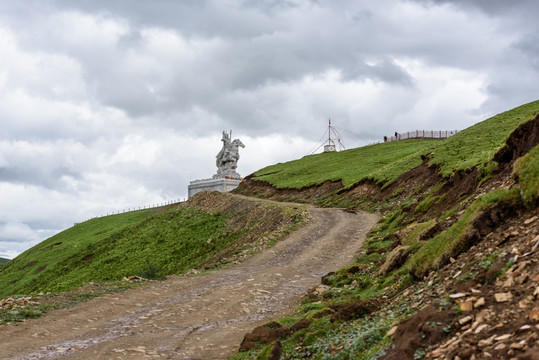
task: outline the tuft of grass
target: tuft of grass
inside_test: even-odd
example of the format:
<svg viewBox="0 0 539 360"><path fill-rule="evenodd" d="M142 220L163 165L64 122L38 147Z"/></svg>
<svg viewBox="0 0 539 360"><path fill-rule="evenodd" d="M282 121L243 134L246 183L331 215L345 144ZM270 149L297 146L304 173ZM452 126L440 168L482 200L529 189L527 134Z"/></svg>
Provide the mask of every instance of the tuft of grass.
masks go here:
<svg viewBox="0 0 539 360"><path fill-rule="evenodd" d="M147 265L141 269L138 275L142 277L143 278L151 280L165 280L166 276L163 272L162 268L154 264L152 264L150 260L147 260Z"/></svg>
<svg viewBox="0 0 539 360"><path fill-rule="evenodd" d="M539 200L539 145L533 148L530 152L516 161L513 168L513 173L514 177L518 177L519 182L522 189L522 195L525 202L532 203Z"/></svg>
<svg viewBox="0 0 539 360"><path fill-rule="evenodd" d="M422 233L434 226L436 222L434 218L430 220L425 222L419 223L415 223L412 230L410 232L404 240L402 241L403 245L406 245L411 246L417 243L419 238Z"/></svg>

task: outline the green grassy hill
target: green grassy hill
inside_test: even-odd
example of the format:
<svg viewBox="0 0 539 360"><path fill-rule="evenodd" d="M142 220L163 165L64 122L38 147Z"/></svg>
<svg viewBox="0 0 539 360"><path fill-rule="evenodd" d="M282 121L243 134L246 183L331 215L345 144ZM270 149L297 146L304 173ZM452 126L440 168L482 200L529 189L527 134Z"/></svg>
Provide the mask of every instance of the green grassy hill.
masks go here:
<svg viewBox="0 0 539 360"><path fill-rule="evenodd" d="M344 186L350 186L364 179L372 179L378 182L385 182L393 180L401 174L421 164L421 154L439 144L439 140L412 139L407 141L383 143L332 153L324 153L307 156L301 159L269 166L254 173L253 179L257 180L266 181L278 188L292 188L299 189L322 183L326 181L342 181Z"/></svg>
<svg viewBox="0 0 539 360"><path fill-rule="evenodd" d="M371 179L378 183L389 183L405 172L421 164L421 155L428 156L430 164L440 166L442 176L449 176L456 171L477 167L481 169L491 166L493 155L502 147L512 131L519 125L532 119L535 114L539 113L539 101L535 101L497 115L462 131L446 140L408 140L397 142L382 143L335 153L325 153L307 156L301 159L269 166L254 173L253 179L267 182L278 188L288 188L299 189L329 181L342 181L344 186L348 187L366 179Z"/></svg>
<svg viewBox="0 0 539 360"><path fill-rule="evenodd" d="M7 263L9 260L10 259L0 258L0 265Z"/></svg>
<svg viewBox="0 0 539 360"><path fill-rule="evenodd" d="M202 264L209 268L225 258L249 247L261 236L284 231L301 221L301 209L236 199L222 194L201 194L188 202L164 208L136 211L89 220L66 230L44 241L21 254L0 269L0 298L15 294L64 291L78 287L89 282L119 280L128 275L139 275L150 278L185 272Z"/></svg>

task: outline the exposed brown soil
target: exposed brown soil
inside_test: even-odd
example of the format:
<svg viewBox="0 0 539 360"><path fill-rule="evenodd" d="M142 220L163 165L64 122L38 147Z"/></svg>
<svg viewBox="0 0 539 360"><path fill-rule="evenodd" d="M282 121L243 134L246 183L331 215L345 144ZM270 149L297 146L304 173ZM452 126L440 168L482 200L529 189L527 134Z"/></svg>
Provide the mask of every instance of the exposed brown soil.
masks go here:
<svg viewBox="0 0 539 360"><path fill-rule="evenodd" d="M246 334L239 348L240 351L244 351L249 350L255 347L257 343L264 344L269 344L290 334L290 330L284 326L274 321L258 327Z"/></svg>
<svg viewBox="0 0 539 360"><path fill-rule="evenodd" d="M448 332L444 331L452 322L453 313L446 310L440 310L434 306L428 305L416 313L410 318L402 322L393 336L394 340L392 344L386 353L380 360L396 360L413 359L418 348L431 346L438 343L446 337Z"/></svg>
<svg viewBox="0 0 539 360"><path fill-rule="evenodd" d="M22 269L24 269L30 267L31 267L37 264L37 261L31 261L25 265Z"/></svg>
<svg viewBox="0 0 539 360"><path fill-rule="evenodd" d="M83 257L82 260L85 261L91 260L94 256L94 254L92 253L90 254L88 254Z"/></svg>
<svg viewBox="0 0 539 360"><path fill-rule="evenodd" d="M494 160L501 164L509 164L515 160L529 152L534 147L539 143L539 113L533 120L520 125L511 135L507 141L505 146L494 156Z"/></svg>
<svg viewBox="0 0 539 360"><path fill-rule="evenodd" d="M336 209L322 209L310 208L311 223L291 234L271 248L248 258L241 263L223 270L191 276L172 276L164 282L152 282L147 285L116 294L104 295L71 308L52 311L41 318L14 325L0 326L0 353L2 358L17 359L138 359L157 358L180 359L224 359L238 350L245 333L277 317L290 313L300 302L305 293L319 282L322 275L352 263L364 240L366 233L377 222L377 216L361 212L351 213ZM276 357L280 353L280 344L276 343L273 349Z"/></svg>
<svg viewBox="0 0 539 360"><path fill-rule="evenodd" d="M380 307L377 300L371 300L363 301L359 300L351 303L340 304L332 307L331 308L336 312L332 314L330 321L353 320L359 318L376 310Z"/></svg>
<svg viewBox="0 0 539 360"><path fill-rule="evenodd" d="M37 269L36 269L35 273L37 274L43 271L47 266L48 265L44 265L42 266Z"/></svg>
<svg viewBox="0 0 539 360"><path fill-rule="evenodd" d="M234 190L234 193L278 201L292 201L302 203L312 203L316 200L325 195L333 192L342 188L343 186L341 181L327 181L319 185L309 187L301 189L291 189L285 188L279 189L264 181L254 180L251 176L247 176L240 185L240 187Z"/></svg>

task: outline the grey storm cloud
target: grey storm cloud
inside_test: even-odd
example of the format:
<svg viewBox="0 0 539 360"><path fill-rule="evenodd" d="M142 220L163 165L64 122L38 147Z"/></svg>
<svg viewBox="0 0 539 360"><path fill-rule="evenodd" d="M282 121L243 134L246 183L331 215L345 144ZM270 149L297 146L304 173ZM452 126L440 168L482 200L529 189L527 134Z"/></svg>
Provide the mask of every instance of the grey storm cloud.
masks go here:
<svg viewBox="0 0 539 360"><path fill-rule="evenodd" d="M280 82L286 84L299 81L306 76L316 75L335 69L340 71L344 81L361 81L367 79L410 86L412 82L410 76L385 53L388 49L380 48L378 35L362 23L373 17L369 11L360 9L348 10L344 5L330 6L316 2L298 1L238 2L236 6L218 5L222 2L121 2L92 2L51 2L66 11L87 11L105 22L117 19L127 24L126 28L112 43L86 42L84 38L79 42L68 42L63 38L65 29L56 27L57 18L47 19L46 14L53 13L52 9L42 11L42 19L37 14L37 23L44 23L49 33L27 35L26 46L36 46L52 52L62 51L80 63L82 75L97 99L110 106L121 109L134 118L153 115L156 121L179 112L187 112L198 106L225 117L225 122L240 123L239 118L227 113L227 109L235 105L223 106L230 93L253 91L270 83ZM148 29L158 28L170 31L180 38L186 52L197 51L194 57L183 57L181 52L145 57L162 33L152 34ZM255 118L258 109L245 109L250 121L259 125L267 119ZM312 12L319 22L307 21L300 15L305 11ZM269 122L266 127L275 130ZM146 66L142 72L139 66Z"/></svg>
<svg viewBox="0 0 539 360"><path fill-rule="evenodd" d="M534 0L519 0L515 1L495 0L417 0L413 0L421 3L437 5L442 4L447 4L454 5L470 9L471 8L478 9L486 13L497 16L502 15L508 15L508 12L517 12L521 14L527 14L531 20L534 16L534 11L539 10L539 4Z"/></svg>

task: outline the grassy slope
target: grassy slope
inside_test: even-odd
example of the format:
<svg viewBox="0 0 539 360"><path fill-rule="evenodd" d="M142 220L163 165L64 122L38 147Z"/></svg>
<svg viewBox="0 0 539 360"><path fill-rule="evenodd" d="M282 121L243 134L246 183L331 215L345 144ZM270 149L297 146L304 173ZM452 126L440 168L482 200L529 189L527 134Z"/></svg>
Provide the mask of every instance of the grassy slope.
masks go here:
<svg viewBox="0 0 539 360"><path fill-rule="evenodd" d="M10 259L0 258L0 265L7 263L9 260Z"/></svg>
<svg viewBox="0 0 539 360"><path fill-rule="evenodd" d="M64 231L46 240L30 249L0 268L0 298L14 294L23 294L54 291L63 291L75 288L91 281L101 281L118 280L124 276L138 274L144 276L149 270L167 275L183 272L200 264L251 230L261 220L250 218L246 211L231 214L217 211L210 213L196 208L184 206L177 206L158 213L153 210L143 210L89 220ZM239 221L243 226L235 226Z"/></svg>
<svg viewBox="0 0 539 360"><path fill-rule="evenodd" d="M491 160L496 152L504 145L506 140L514 129L522 123L532 120L535 114L539 113L539 101L535 101L516 108L499 114L482 122L476 124L453 136L436 146L429 156L431 160L429 164L439 164L443 176L448 176L457 170L463 170L475 167L481 167L486 166Z"/></svg>
<svg viewBox="0 0 539 360"><path fill-rule="evenodd" d="M473 167L487 167L493 156L504 144L511 132L520 124L532 119L534 114L539 112L539 101L535 101L497 115L460 132L445 140L410 140L372 145L336 153L326 153L308 156L301 159L269 166L254 173L254 179L268 182L278 188L294 188L298 189L322 183L328 180L342 180L345 187L365 179L370 178L380 183L390 182L403 173L421 164L420 155L428 155L431 164L439 165L444 176L450 176L454 171L469 169Z"/></svg>
<svg viewBox="0 0 539 360"><path fill-rule="evenodd" d="M380 264L393 247L395 233L411 223L402 220L414 216L413 209L434 197L419 193L402 201L396 206L384 212L384 217L378 227L372 229L355 267L360 270L349 271L345 267L324 282L333 288L323 296L307 300L296 310L297 314L277 320L283 325L290 326L300 319L308 318L313 322L307 328L296 332L282 342L283 356L287 358L311 358L370 359L390 343L392 337L384 336L394 323L409 316L414 311L406 301L388 305L388 315L371 317L343 322L329 322L329 316L318 316L327 313L329 308L363 299L377 298L385 295L390 297L415 281L412 275L415 271L420 274L440 260L443 254L452 253L474 218L482 210L494 203L516 197L525 202L539 199L539 145L525 156L519 159L513 167L513 175L519 179L520 189L496 189L472 201L458 220L449 228L427 241L418 241L419 234L434 224L435 219L410 224L415 227L403 241L403 245L408 245L417 250L401 267L384 275L379 273ZM419 152L429 157L431 164L437 164L444 176L449 176L456 171L476 168L487 170L493 165L492 157L501 148L512 131L519 125L532 119L539 111L539 101L535 101L493 117ZM338 176L294 175L295 171L302 168L309 160L305 158L300 160L263 169L256 173L256 179L265 180L280 188L285 183L297 188L327 180L345 179L342 170ZM268 358L274 345L270 344L249 352L239 353L231 358L235 360ZM372 170L368 169L367 173L359 171L345 182L345 186L368 176L380 181L379 177L372 176ZM320 161L314 165L323 173L334 165ZM396 173L385 177L388 181L399 175L397 171L406 172L406 167L398 164ZM392 151L399 153L399 145L408 150L407 141L395 144ZM364 149L355 149L357 155L367 154ZM374 147L381 152L386 144L379 144ZM332 156L345 158L341 153ZM329 356L336 347L340 350ZM392 167L390 163L385 163L386 168Z"/></svg>
<svg viewBox="0 0 539 360"><path fill-rule="evenodd" d="M344 186L350 186L359 181L369 178L379 182L385 182L395 179L399 175L421 164L420 154L438 144L439 140L406 140L408 141L383 143L334 153L325 153L307 156L301 159L285 163L281 163L264 168L255 173L255 179L269 182L279 188L302 188L322 183L328 180L337 181L342 179Z"/></svg>
<svg viewBox="0 0 539 360"><path fill-rule="evenodd" d="M33 290L37 291L36 284L49 273L56 275L61 272L68 272L68 262L77 263L77 267L83 264L81 260L86 254L93 243L106 242L107 238L121 232L122 230L147 218L151 215L151 210L146 210L117 215L113 215L102 218L87 221L72 227L40 243L21 254L0 270L0 297ZM53 280L46 280L43 291L50 291L62 285ZM48 265L43 271L38 272L38 268Z"/></svg>

